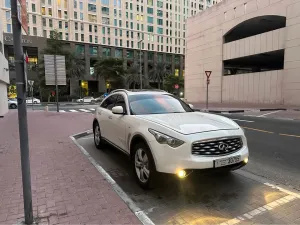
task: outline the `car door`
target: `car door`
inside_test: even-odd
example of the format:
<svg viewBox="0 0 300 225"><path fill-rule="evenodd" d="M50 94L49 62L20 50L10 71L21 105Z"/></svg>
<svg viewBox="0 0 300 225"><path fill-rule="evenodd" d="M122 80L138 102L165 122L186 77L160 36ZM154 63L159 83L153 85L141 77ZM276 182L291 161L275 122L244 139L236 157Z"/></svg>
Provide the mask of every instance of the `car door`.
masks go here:
<svg viewBox="0 0 300 225"><path fill-rule="evenodd" d="M109 141L113 142L112 141L112 136L115 135L110 132L110 128L112 121L111 119L112 115L111 109L112 109L115 103L117 96L116 94L110 96L103 101L100 106L97 110L97 118L100 126L101 136Z"/></svg>
<svg viewBox="0 0 300 225"><path fill-rule="evenodd" d="M114 107L118 106L122 106L125 113L123 114L125 115L113 114L113 112L111 118L110 116L111 124L110 122L109 132L112 133L113 143L122 149L124 150L128 149L125 147L127 146L126 137L126 120L128 117L127 109L126 98L125 94L118 94L117 97Z"/></svg>

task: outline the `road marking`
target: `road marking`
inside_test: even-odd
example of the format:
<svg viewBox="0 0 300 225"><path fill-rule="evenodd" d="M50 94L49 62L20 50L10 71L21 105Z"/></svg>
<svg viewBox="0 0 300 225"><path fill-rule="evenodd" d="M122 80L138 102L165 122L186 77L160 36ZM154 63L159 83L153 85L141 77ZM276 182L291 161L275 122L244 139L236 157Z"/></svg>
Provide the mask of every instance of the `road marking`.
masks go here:
<svg viewBox="0 0 300 225"><path fill-rule="evenodd" d="M64 110L59 110L59 112L67 112Z"/></svg>
<svg viewBox="0 0 300 225"><path fill-rule="evenodd" d="M91 111L84 109L79 109L80 111L87 112L91 112Z"/></svg>
<svg viewBox="0 0 300 225"><path fill-rule="evenodd" d="M246 127L242 126L242 128L243 128L256 131L263 132L267 133L274 134L274 132L263 130L258 129L254 128Z"/></svg>
<svg viewBox="0 0 300 225"><path fill-rule="evenodd" d="M68 110L71 112L79 112L76 110Z"/></svg>
<svg viewBox="0 0 300 225"><path fill-rule="evenodd" d="M141 222L142 224L147 225L155 225L152 221L146 214L146 213L137 206L134 202L123 190L109 174L105 171L103 167L101 167L99 163L80 145L74 137L75 135L74 136L70 136L71 139L84 155L87 157L90 162L97 170L107 181L113 188L113 189L120 197Z"/></svg>
<svg viewBox="0 0 300 225"><path fill-rule="evenodd" d="M244 122L248 122L251 123L255 121L244 120L236 119L232 119L232 120Z"/></svg>
<svg viewBox="0 0 300 225"><path fill-rule="evenodd" d="M95 108L91 108L88 110L95 111Z"/></svg>
<svg viewBox="0 0 300 225"><path fill-rule="evenodd" d="M258 117L264 117L264 116L276 113L281 111L283 110L276 110L278 111L274 111L267 113L257 116Z"/></svg>
<svg viewBox="0 0 300 225"><path fill-rule="evenodd" d="M293 135L280 133L279 135L284 136L295 137L300 138L300 136L298 135Z"/></svg>

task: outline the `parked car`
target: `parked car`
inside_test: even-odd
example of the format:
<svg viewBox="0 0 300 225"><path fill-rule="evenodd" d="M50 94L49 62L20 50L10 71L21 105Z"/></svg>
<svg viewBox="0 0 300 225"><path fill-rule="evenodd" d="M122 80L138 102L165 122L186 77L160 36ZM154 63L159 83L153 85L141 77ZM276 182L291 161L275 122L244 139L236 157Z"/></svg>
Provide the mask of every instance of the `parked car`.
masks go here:
<svg viewBox="0 0 300 225"><path fill-rule="evenodd" d="M94 101L94 98L90 96L89 96L79 99L76 100L77 103L91 103L92 101L93 99Z"/></svg>
<svg viewBox="0 0 300 225"><path fill-rule="evenodd" d="M17 99L13 99L9 98L8 101L8 108L11 109L16 109L18 104L17 103Z"/></svg>
<svg viewBox="0 0 300 225"><path fill-rule="evenodd" d="M33 104L37 104L41 103L40 99L28 97L26 99L26 103L28 104L32 104L33 101Z"/></svg>
<svg viewBox="0 0 300 225"><path fill-rule="evenodd" d="M101 149L104 141L109 143L130 156L135 176L138 183L144 188L152 187L158 173L164 173L175 174L180 178L184 178L195 170L199 170L210 169L214 171L224 171L226 172L240 168L247 164L249 152L245 135L243 130L237 123L230 119L222 116L206 113L194 111L192 105L189 105L178 98L166 92L150 91L136 91L118 90L105 98L99 107L97 107L93 122L94 143L97 148Z"/></svg>
<svg viewBox="0 0 300 225"><path fill-rule="evenodd" d="M97 104L95 103L101 103L105 97L106 96L102 95L99 97L91 100L91 103Z"/></svg>

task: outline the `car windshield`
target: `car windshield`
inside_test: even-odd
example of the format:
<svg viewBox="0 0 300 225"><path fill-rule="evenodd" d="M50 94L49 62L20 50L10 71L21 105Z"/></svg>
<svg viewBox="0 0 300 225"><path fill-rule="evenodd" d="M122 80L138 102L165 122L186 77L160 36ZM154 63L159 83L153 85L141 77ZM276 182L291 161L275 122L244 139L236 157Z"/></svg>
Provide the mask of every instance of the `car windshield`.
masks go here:
<svg viewBox="0 0 300 225"><path fill-rule="evenodd" d="M193 111L187 104L171 95L163 94L139 94L137 95L131 95L128 97L129 101L129 105L131 110L131 113L134 115L157 114L178 113L193 112Z"/></svg>

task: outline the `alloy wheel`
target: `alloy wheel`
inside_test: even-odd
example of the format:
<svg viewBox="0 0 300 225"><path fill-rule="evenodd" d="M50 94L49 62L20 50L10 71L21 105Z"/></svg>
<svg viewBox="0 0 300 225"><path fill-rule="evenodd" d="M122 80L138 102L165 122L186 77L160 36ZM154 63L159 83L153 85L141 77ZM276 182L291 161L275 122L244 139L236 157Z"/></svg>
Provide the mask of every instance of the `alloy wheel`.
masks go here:
<svg viewBox="0 0 300 225"><path fill-rule="evenodd" d="M99 125L96 125L94 135L94 137L96 145L99 145L101 140L100 133L100 129Z"/></svg>
<svg viewBox="0 0 300 225"><path fill-rule="evenodd" d="M150 174L149 165L149 161L146 152L142 149L140 148L136 151L135 156L135 167L136 173L139 179L142 183L146 183L148 181Z"/></svg>

